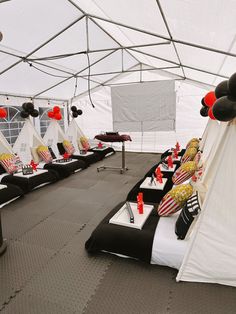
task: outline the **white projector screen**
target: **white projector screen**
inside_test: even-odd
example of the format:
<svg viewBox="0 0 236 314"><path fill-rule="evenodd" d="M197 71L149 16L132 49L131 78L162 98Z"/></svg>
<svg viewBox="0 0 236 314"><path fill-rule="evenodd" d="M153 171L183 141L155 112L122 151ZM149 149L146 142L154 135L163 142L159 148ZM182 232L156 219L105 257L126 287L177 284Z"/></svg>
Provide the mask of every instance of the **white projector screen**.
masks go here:
<svg viewBox="0 0 236 314"><path fill-rule="evenodd" d="M175 83L172 79L167 81L149 82L112 87L111 90L112 110L113 118L113 127L114 131L144 132L161 131L175 131L176 107L176 102Z"/></svg>

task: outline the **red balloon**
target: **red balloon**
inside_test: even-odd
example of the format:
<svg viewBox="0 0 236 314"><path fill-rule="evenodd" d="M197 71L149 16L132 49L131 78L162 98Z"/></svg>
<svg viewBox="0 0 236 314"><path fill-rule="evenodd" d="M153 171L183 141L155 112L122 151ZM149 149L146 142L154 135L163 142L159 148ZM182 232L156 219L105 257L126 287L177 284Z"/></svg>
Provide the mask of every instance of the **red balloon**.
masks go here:
<svg viewBox="0 0 236 314"><path fill-rule="evenodd" d="M204 99L204 103L207 105L205 106L212 107L216 100L216 97L214 91L210 91L212 92L208 92L205 96Z"/></svg>
<svg viewBox="0 0 236 314"><path fill-rule="evenodd" d="M0 108L0 118L4 119L5 118L7 117L7 112L5 108Z"/></svg>
<svg viewBox="0 0 236 314"><path fill-rule="evenodd" d="M214 108L210 107L208 111L208 117L209 115L210 119L215 120L216 120L216 119L213 114L212 109Z"/></svg>
<svg viewBox="0 0 236 314"><path fill-rule="evenodd" d="M54 106L53 109L54 114L59 113L60 113L60 107L58 106Z"/></svg>
<svg viewBox="0 0 236 314"><path fill-rule="evenodd" d="M62 118L62 116L60 112L58 114L57 112L54 116L55 119L57 120L61 120Z"/></svg>
<svg viewBox="0 0 236 314"><path fill-rule="evenodd" d="M52 119L53 117L54 119L54 112L52 111L48 111L47 116L48 114L48 117Z"/></svg>

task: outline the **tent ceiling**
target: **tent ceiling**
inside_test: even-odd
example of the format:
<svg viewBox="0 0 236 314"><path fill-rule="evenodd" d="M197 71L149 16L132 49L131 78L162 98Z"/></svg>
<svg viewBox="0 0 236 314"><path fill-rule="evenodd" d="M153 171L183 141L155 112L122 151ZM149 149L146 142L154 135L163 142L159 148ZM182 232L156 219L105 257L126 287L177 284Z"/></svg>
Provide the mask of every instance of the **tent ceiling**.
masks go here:
<svg viewBox="0 0 236 314"><path fill-rule="evenodd" d="M161 0L119 0L39 0L12 0L0 4L1 31L4 36L0 46L0 93L5 94L9 93L38 97L63 98L70 99L85 92L88 87L88 60L85 52L89 51L91 67L91 88L99 85L125 81L123 75L126 70L136 70L125 76L126 82L135 80L140 81L140 77L145 81L156 80L159 76L177 79L181 78L209 85L216 85L231 75L236 65L236 22L235 18L236 12L235 0L230 0L225 3L219 0L198 1L188 0L184 1L176 0L167 1ZM133 69L138 64L149 65L152 69L141 74L137 71L145 66ZM55 57L64 54L63 58ZM120 72L120 80L116 77ZM77 77L77 88L75 88Z"/></svg>

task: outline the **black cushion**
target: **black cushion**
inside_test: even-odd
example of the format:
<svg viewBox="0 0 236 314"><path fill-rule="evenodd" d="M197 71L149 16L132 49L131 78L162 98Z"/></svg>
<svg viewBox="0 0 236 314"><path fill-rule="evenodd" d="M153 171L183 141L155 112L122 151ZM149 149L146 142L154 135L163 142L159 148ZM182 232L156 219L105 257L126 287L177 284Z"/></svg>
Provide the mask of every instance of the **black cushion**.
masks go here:
<svg viewBox="0 0 236 314"><path fill-rule="evenodd" d="M200 212L201 210L198 199L198 194L194 194L186 203L179 216L176 222L175 227L175 232L178 238L182 240L185 239L187 233L191 225L195 218Z"/></svg>
<svg viewBox="0 0 236 314"><path fill-rule="evenodd" d="M48 146L48 149L51 154L52 158L55 159L56 159L56 156L51 147L52 146Z"/></svg>
<svg viewBox="0 0 236 314"><path fill-rule="evenodd" d="M11 184L0 183L7 186L7 188L1 189L0 192L0 205L1 205L8 202L17 197L20 197L24 195L24 193L22 189L18 186Z"/></svg>
<svg viewBox="0 0 236 314"><path fill-rule="evenodd" d="M141 230L113 224L109 223L110 218L123 206L124 202L122 202L115 207L101 222L96 228L93 232L91 236L87 241L85 245L86 250L90 253L95 253L100 251L104 251L111 252L128 256L141 260L145 262L150 263L152 251L153 240L156 228L159 218L155 207Z"/></svg>
<svg viewBox="0 0 236 314"><path fill-rule="evenodd" d="M0 163L0 175L4 173L6 173L6 172L2 165Z"/></svg>
<svg viewBox="0 0 236 314"><path fill-rule="evenodd" d="M8 175L3 177L1 183L3 184L7 183L13 184L21 188L24 192L25 193L27 193L31 191L41 185L55 182L58 180L58 176L56 172L54 171L49 171L51 170L48 171L43 173L29 178L16 176L17 175Z"/></svg>
<svg viewBox="0 0 236 314"><path fill-rule="evenodd" d="M92 147L89 151L95 152L100 155L100 159L102 159L106 157L108 155L115 154L115 150L111 147L107 147L106 149L102 150L97 150L93 148Z"/></svg>
<svg viewBox="0 0 236 314"><path fill-rule="evenodd" d="M72 163L67 163L63 164L57 163L52 163L46 164L44 165L44 169L48 169L53 170L56 172L59 177L59 179L63 179L67 177L68 177L79 169L85 169L86 167L86 165L84 161L80 160L74 160L74 162Z"/></svg>
<svg viewBox="0 0 236 314"><path fill-rule="evenodd" d="M63 145L63 143L57 143L57 145L60 155L66 154L65 153L66 151Z"/></svg>

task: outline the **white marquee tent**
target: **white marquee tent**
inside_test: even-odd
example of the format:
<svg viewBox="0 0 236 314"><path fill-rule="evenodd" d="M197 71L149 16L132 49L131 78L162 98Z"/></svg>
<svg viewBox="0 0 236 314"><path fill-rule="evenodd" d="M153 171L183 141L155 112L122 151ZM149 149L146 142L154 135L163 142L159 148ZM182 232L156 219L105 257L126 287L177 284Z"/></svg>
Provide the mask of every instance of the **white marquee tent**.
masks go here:
<svg viewBox="0 0 236 314"><path fill-rule="evenodd" d="M127 150L160 151L170 147L178 139L182 145L192 136L200 136L207 121L199 116L200 100L208 90L212 90L219 82L229 77L236 65L235 26L235 14L236 8L233 1L227 2L227 6L221 1L193 1L185 2L178 0L165 1L161 0L119 1L109 0L21 0L0 1L0 31L4 34L0 46L0 98L3 106L8 95L11 104L17 101L13 96L22 96L21 100L32 98L36 101L58 100L65 104L77 104L85 113L78 118L80 126L90 138L101 131L107 131L112 129L111 101L110 86L164 80L175 80L176 92L176 132L135 132L131 134L133 141L127 145ZM88 89L91 89L91 98L96 108L92 108L88 95Z"/></svg>

